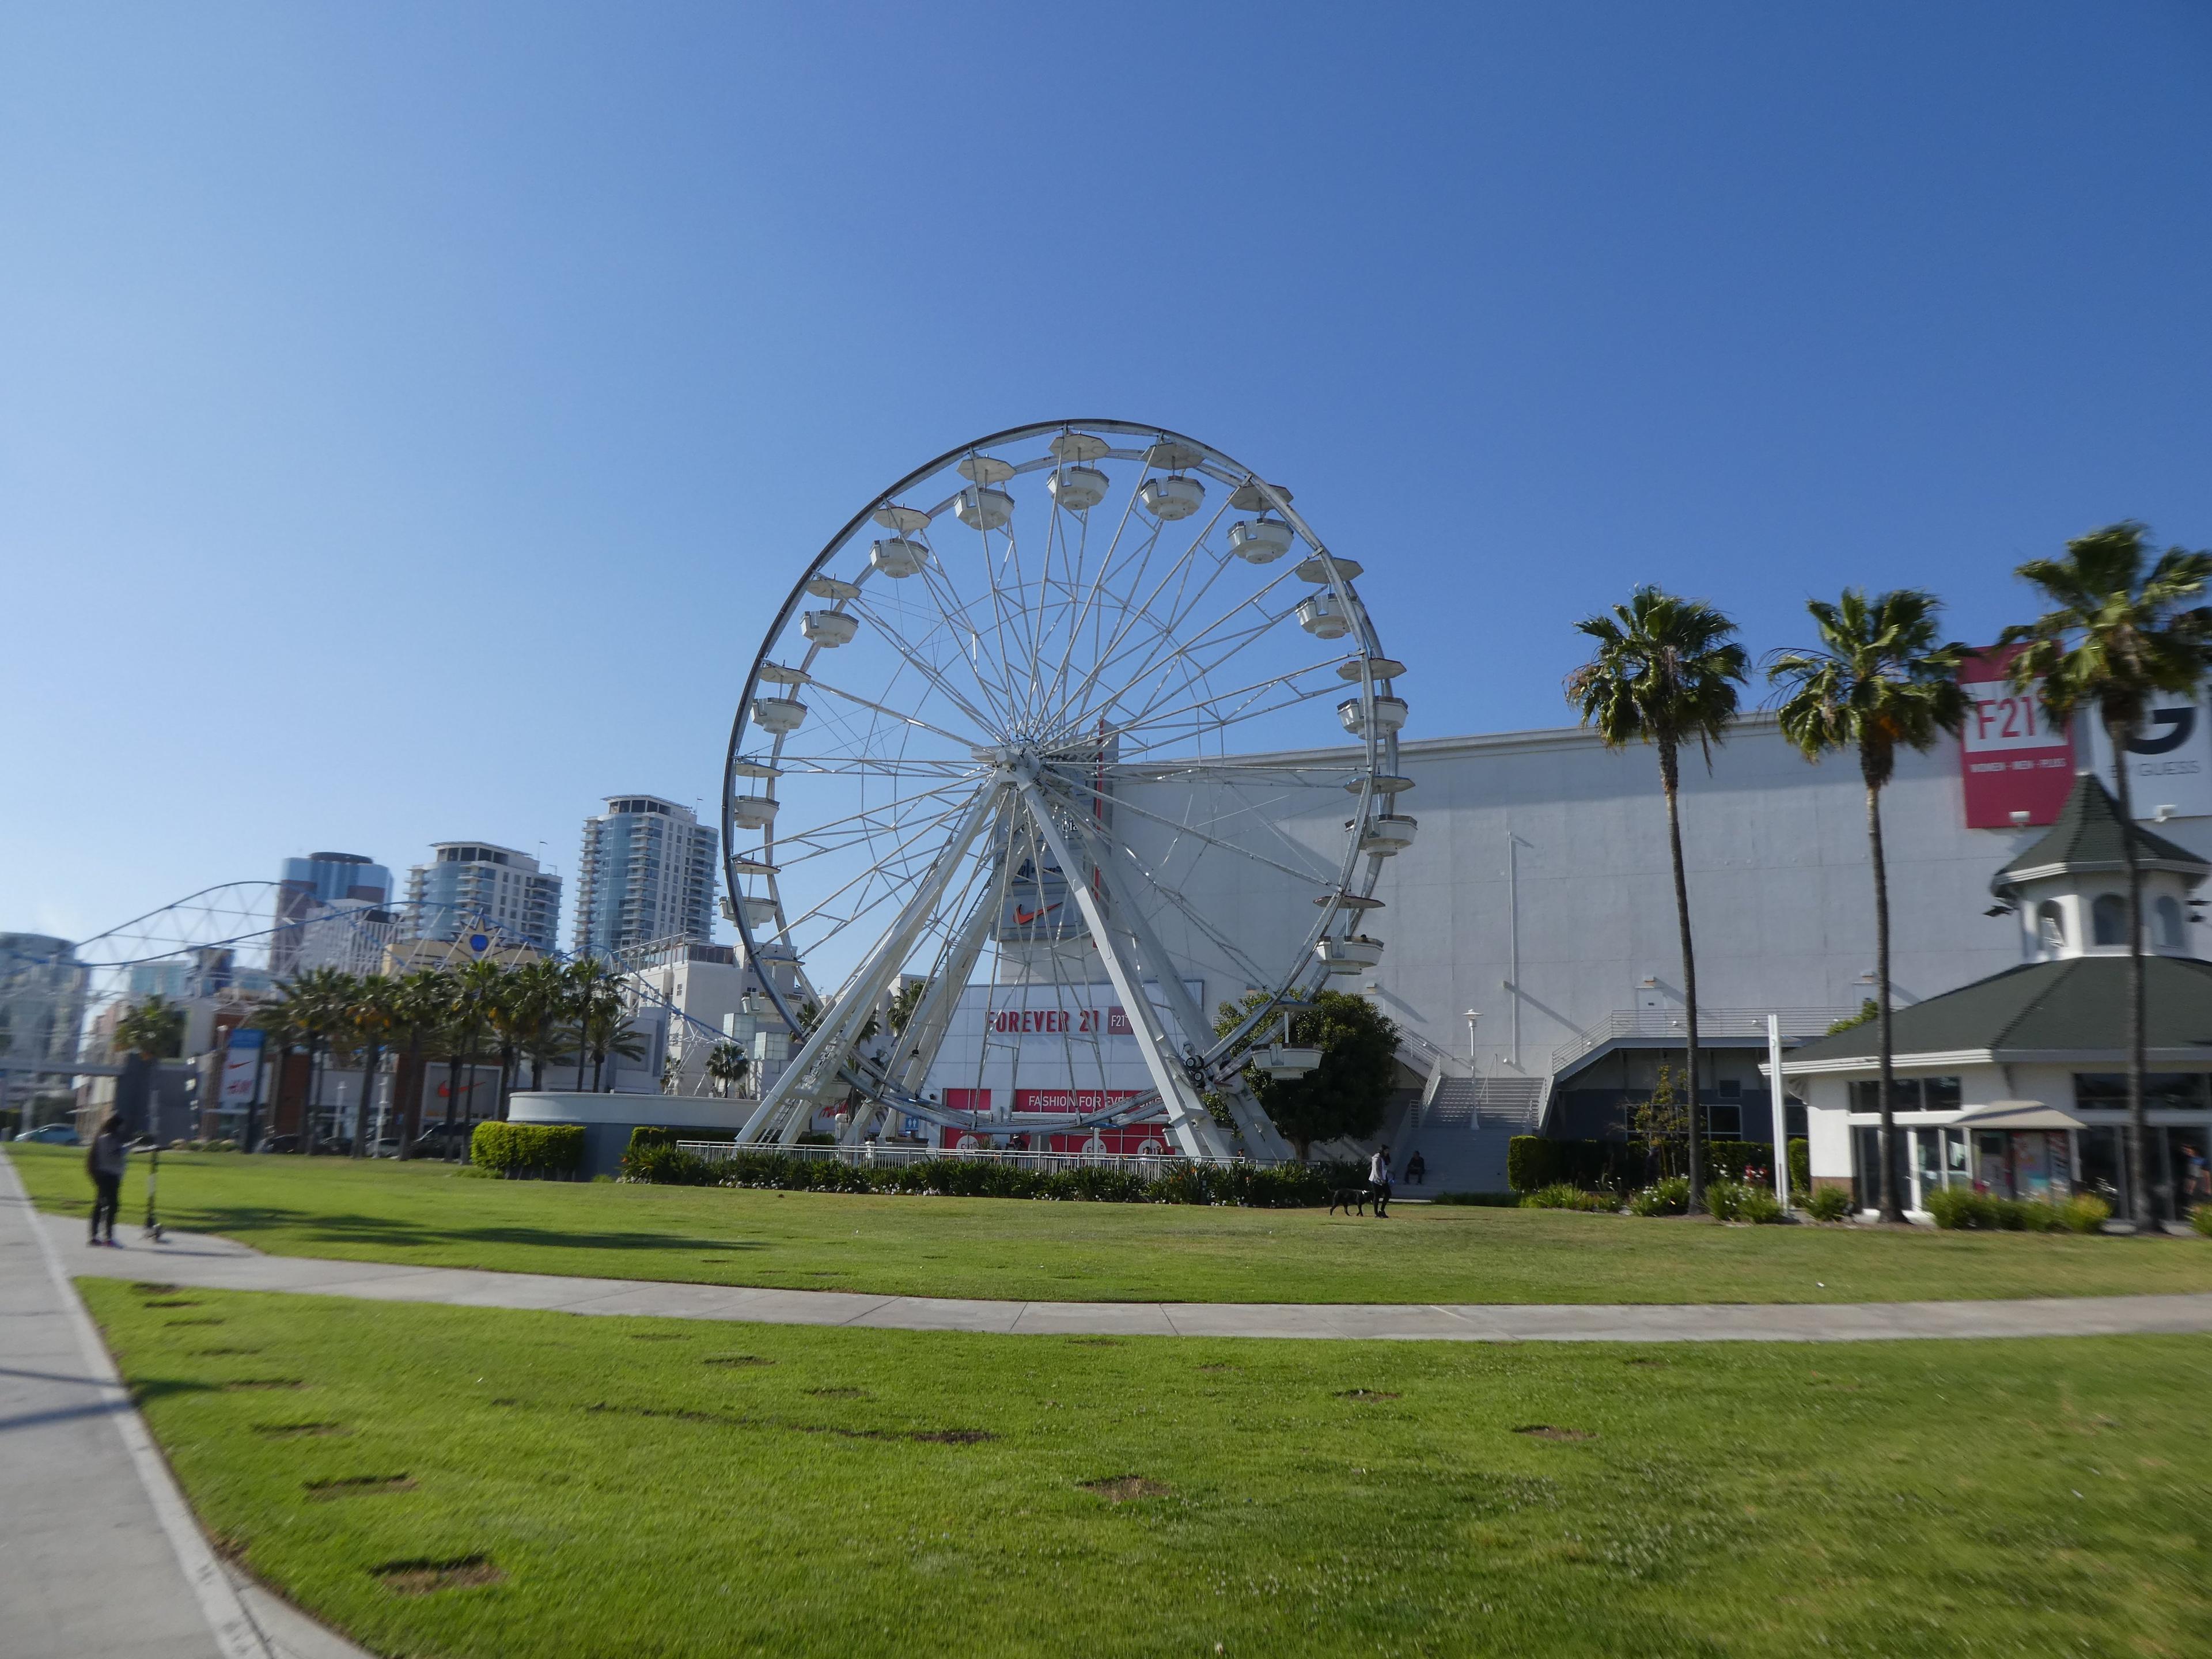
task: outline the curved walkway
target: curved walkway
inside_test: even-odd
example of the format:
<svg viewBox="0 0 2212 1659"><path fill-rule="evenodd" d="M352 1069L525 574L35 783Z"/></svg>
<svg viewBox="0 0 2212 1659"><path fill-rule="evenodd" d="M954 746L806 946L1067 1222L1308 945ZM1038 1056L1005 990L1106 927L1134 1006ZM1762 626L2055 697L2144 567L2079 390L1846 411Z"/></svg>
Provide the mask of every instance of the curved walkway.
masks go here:
<svg viewBox="0 0 2212 1659"><path fill-rule="evenodd" d="M1391 1340L1547 1341L1819 1341L2212 1333L2212 1293L2021 1300L1813 1304L1407 1304L1064 1303L945 1299L532 1274L267 1255L224 1237L179 1234L159 1244L135 1241L128 1249L89 1249L78 1220L41 1217L70 1274L223 1289L286 1291L385 1300L592 1314L1007 1334L1104 1334Z"/></svg>

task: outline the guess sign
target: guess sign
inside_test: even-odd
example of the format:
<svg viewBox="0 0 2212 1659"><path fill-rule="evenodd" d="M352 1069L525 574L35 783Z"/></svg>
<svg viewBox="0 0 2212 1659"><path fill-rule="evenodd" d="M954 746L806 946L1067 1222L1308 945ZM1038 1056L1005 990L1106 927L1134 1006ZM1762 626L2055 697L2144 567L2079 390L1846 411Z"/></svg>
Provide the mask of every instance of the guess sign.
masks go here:
<svg viewBox="0 0 2212 1659"><path fill-rule="evenodd" d="M1968 657L1960 667L1960 684L1972 702L1961 736L1960 756L1967 827L1998 829L2014 828L2014 813L2025 812L2027 824L2052 823L2071 788L2076 766L2070 732L2051 726L2039 701L2040 681L2016 691L2003 676L2019 647L1999 647Z"/></svg>

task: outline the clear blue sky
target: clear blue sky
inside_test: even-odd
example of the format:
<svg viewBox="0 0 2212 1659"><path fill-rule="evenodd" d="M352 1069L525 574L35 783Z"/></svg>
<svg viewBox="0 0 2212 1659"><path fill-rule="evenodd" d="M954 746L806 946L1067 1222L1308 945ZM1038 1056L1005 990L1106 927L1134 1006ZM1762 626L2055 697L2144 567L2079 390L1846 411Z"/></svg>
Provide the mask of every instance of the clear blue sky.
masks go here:
<svg viewBox="0 0 2212 1659"><path fill-rule="evenodd" d="M1560 723L1576 617L1653 580L1729 606L1758 650L1802 637L1802 599L1850 583L1933 586L1973 639L2022 614L2011 566L2102 521L2139 516L2166 539L2212 544L2212 15L2196 0L1794 5L555 6L12 4L0 18L0 562L6 576L0 925L82 934L215 880L274 875L283 856L328 847L410 864L434 838L538 846L572 876L580 818L611 791L713 799L732 703L773 595L854 508L918 461L994 428L1061 415L1121 416L1189 430L1291 485L1321 534L1358 559L1385 642L1411 663L1412 737Z"/></svg>

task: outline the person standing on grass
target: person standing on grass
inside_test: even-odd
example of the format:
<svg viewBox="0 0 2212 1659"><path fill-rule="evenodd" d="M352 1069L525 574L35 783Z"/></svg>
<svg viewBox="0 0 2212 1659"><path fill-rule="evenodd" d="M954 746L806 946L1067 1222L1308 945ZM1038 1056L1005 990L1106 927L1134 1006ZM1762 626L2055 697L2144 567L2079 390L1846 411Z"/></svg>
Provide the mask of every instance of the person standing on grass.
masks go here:
<svg viewBox="0 0 2212 1659"><path fill-rule="evenodd" d="M1391 1191L1391 1173L1389 1146L1385 1145L1378 1149L1370 1160L1368 1184L1373 1196L1374 1213L1377 1218L1385 1218Z"/></svg>
<svg viewBox="0 0 2212 1659"><path fill-rule="evenodd" d="M111 1114L104 1121L88 1149L87 1168L95 1187L89 1243L115 1245L113 1231L119 1203L120 1186L127 1163L128 1144L122 1121L118 1115Z"/></svg>

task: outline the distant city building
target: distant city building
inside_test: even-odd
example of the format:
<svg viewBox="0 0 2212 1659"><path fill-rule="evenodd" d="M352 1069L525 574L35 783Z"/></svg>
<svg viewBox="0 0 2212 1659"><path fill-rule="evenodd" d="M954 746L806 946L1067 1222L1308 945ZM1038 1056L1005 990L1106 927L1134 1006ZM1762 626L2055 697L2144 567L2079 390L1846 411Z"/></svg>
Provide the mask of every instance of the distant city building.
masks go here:
<svg viewBox="0 0 2212 1659"><path fill-rule="evenodd" d="M666 939L711 939L718 834L699 823L692 811L660 798L633 795L607 798L607 812L585 821L573 942L578 953L615 953Z"/></svg>
<svg viewBox="0 0 2212 1659"><path fill-rule="evenodd" d="M0 1067L6 1067L14 1084L36 1086L40 1079L64 1082L69 1074L69 1062L76 1060L86 1005L88 971L75 959L73 943L56 937L20 933L0 933Z"/></svg>
<svg viewBox="0 0 2212 1659"><path fill-rule="evenodd" d="M302 925L317 908L355 902L388 907L393 896L391 871L359 854L319 852L284 861L276 898L269 967L272 975L282 976L298 971Z"/></svg>
<svg viewBox="0 0 2212 1659"><path fill-rule="evenodd" d="M434 843L432 860L409 870L406 906L408 935L417 939L454 940L471 927L488 923L509 941L521 941L541 952L551 951L557 937L562 892L561 878L542 872L538 860L520 851L481 842Z"/></svg>

